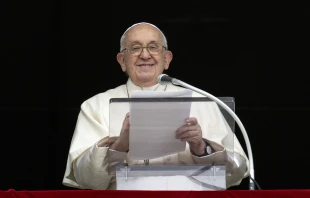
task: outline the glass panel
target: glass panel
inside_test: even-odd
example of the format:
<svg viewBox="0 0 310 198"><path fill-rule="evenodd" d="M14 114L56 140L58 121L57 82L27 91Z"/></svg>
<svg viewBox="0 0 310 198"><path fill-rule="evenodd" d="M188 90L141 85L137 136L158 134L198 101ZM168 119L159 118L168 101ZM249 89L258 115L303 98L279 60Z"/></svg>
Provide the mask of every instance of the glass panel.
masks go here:
<svg viewBox="0 0 310 198"><path fill-rule="evenodd" d="M233 117L224 109L216 103L208 98L204 97L195 97L185 98L177 97L175 98L112 98L110 101L110 114L109 127L110 133L109 137L110 145L119 137L126 114L130 112L129 122L131 122L129 132L129 150L123 161L117 157L119 153L115 151L109 151L109 175L116 177L116 167L126 165L125 168L140 167L147 167L148 169L138 172L138 174L145 174L147 178L154 173L153 168L160 166L162 170L167 168L167 171L160 171L160 174L170 173L177 174L179 169L193 170L194 166L202 167L223 166L225 170L225 175L232 175L232 164L225 166L234 159L235 121ZM225 147L228 155L228 159L223 159L220 161L213 161L212 156L198 158L200 157L193 156L189 148L189 144L173 138L177 129L185 124L185 120L188 116L196 118L202 130L203 138L209 143L218 149L225 143ZM230 97L218 98L234 111L235 107L234 98ZM171 153L160 154L164 147ZM171 167L178 168L171 172ZM118 177L123 177L121 173L118 173ZM187 177L187 175L174 175L179 176ZM118 178L119 183L123 179ZM219 189L223 188L218 184ZM138 147L134 145L143 145ZM140 158L138 156L146 156Z"/></svg>

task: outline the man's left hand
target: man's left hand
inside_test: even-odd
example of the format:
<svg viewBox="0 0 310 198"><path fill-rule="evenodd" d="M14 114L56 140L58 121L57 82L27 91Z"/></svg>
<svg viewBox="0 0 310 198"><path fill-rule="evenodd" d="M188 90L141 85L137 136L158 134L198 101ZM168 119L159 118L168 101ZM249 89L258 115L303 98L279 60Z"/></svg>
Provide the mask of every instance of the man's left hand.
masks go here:
<svg viewBox="0 0 310 198"><path fill-rule="evenodd" d="M202 131L200 126L196 118L195 117L191 117L186 120L186 124L179 128L176 132L176 138L181 140L182 141L187 141L189 145L192 152L196 155L201 155L205 153L206 144L202 138Z"/></svg>

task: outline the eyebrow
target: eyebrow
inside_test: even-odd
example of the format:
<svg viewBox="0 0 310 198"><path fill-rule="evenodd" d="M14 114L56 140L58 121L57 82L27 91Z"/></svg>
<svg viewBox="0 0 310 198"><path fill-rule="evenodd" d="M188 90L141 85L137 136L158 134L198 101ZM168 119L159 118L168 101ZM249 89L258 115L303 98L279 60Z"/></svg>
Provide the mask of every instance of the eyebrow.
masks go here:
<svg viewBox="0 0 310 198"><path fill-rule="evenodd" d="M131 46L133 44L143 44L139 41L135 41L131 42ZM152 43L160 43L160 42L153 40L151 41L147 44Z"/></svg>

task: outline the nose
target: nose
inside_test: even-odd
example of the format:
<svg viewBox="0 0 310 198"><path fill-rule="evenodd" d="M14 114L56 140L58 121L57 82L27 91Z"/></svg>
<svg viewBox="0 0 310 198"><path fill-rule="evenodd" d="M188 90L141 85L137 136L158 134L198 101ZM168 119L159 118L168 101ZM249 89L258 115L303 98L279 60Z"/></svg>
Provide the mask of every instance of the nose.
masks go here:
<svg viewBox="0 0 310 198"><path fill-rule="evenodd" d="M147 59L151 58L151 54L148 52L147 48L143 48L141 53L140 56L141 59Z"/></svg>

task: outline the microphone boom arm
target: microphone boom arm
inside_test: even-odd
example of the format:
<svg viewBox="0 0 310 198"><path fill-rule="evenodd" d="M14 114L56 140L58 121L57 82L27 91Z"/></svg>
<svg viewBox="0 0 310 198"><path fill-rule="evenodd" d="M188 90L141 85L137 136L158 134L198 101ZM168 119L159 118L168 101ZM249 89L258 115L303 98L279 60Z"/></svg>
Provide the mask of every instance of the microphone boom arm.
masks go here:
<svg viewBox="0 0 310 198"><path fill-rule="evenodd" d="M242 123L236 114L224 103L220 100L214 96L204 91L190 85L175 78L171 78L171 83L175 85L179 85L192 90L201 94L211 99L221 106L234 118L238 125L242 133L245 140L248 153L249 161L250 174L249 189L251 190L255 190L255 186L252 180L256 181L254 179L254 165L252 151L250 142L248 136L244 127Z"/></svg>

